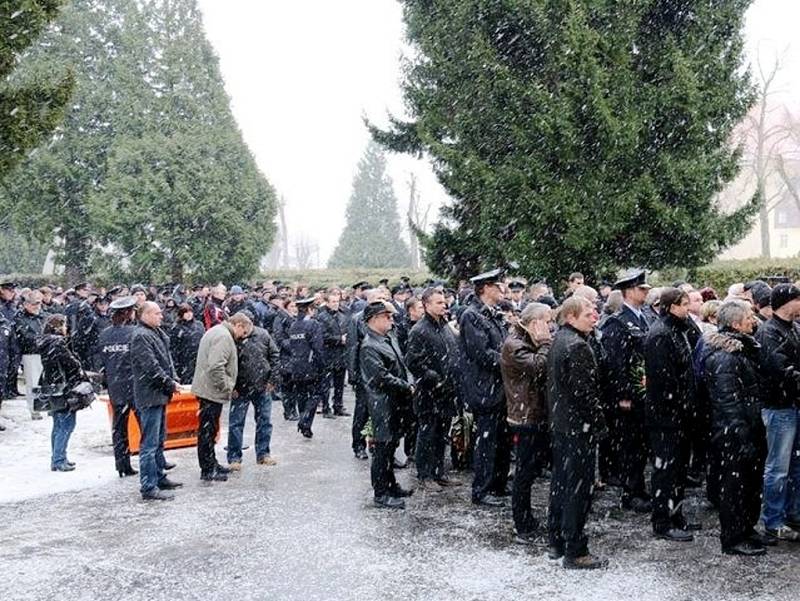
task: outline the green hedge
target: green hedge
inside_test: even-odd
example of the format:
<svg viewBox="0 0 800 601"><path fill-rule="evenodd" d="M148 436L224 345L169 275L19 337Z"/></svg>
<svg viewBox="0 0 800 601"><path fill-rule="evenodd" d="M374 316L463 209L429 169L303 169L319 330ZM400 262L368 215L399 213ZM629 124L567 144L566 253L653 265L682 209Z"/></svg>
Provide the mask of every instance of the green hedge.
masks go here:
<svg viewBox="0 0 800 601"><path fill-rule="evenodd" d="M22 273L14 273L10 274L0 275L0 282L12 281L17 282L18 286L23 287L37 288L46 285L54 286L59 285L64 286L63 277L58 275L52 275L48 276L40 274Z"/></svg>
<svg viewBox="0 0 800 601"><path fill-rule="evenodd" d="M296 282L307 285L313 288L319 288L335 286L349 287L360 281L366 281L373 285L377 285L380 279L389 278L390 285L399 282L401 277L408 276L412 285L420 285L426 280L432 277L428 271L416 271L409 269L393 269L319 269L297 270L273 270L263 273L251 283L269 280L277 280L290 285Z"/></svg>
<svg viewBox="0 0 800 601"><path fill-rule="evenodd" d="M653 282L658 285L667 285L676 280L684 280L692 283L699 287L712 286L722 297L730 284L757 279L763 279L771 283L770 278L777 276L787 277L793 282L800 280L800 257L777 259L763 259L759 258L739 260L716 261L692 270L680 269L664 270L654 275Z"/></svg>

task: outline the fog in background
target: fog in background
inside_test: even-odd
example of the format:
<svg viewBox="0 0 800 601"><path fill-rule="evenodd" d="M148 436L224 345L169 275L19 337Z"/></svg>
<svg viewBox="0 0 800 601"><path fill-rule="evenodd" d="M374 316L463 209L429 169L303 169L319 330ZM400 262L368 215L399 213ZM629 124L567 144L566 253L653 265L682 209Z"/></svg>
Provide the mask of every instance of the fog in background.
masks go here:
<svg viewBox="0 0 800 601"><path fill-rule="evenodd" d="M394 0L199 0L208 36L218 54L225 83L240 128L262 171L285 199L291 248L301 238L319 245L314 263L323 267L334 248L345 221L345 212L355 168L369 138L362 119L363 115L383 126L388 113L403 115L403 102L399 84L401 77L401 57L406 50L401 4ZM800 42L796 41L800 12L798 0L755 0L748 15L746 30L748 60L754 63L758 58L767 70L777 55L781 57L780 101L797 106L800 87ZM429 224L436 220L436 209L448 198L425 161L390 153L389 162L403 224L407 202L409 173L416 173L423 202L432 205Z"/></svg>

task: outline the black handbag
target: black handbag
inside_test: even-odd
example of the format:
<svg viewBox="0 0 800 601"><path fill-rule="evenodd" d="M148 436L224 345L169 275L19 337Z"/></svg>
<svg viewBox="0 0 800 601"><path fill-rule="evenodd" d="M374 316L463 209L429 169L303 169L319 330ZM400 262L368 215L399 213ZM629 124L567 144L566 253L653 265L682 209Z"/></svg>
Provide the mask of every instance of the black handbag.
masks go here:
<svg viewBox="0 0 800 601"><path fill-rule="evenodd" d="M66 402L68 409L73 413L90 406L96 398L95 392L91 383L87 380L80 383L70 390L66 398Z"/></svg>

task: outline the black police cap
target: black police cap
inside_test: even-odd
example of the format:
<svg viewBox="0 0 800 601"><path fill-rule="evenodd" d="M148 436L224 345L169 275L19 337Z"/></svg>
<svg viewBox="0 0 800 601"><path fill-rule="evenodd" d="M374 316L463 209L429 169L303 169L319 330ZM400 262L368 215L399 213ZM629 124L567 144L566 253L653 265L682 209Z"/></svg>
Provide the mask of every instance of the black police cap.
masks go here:
<svg viewBox="0 0 800 601"><path fill-rule="evenodd" d="M363 289L368 288L370 287L369 283L365 281L359 281L351 287L355 290Z"/></svg>
<svg viewBox="0 0 800 601"><path fill-rule="evenodd" d="M646 283L646 272L641 269L633 269L628 271L619 279L615 283L613 288L621 290L639 287L651 288L651 286Z"/></svg>
<svg viewBox="0 0 800 601"><path fill-rule="evenodd" d="M493 270L480 274L470 278L470 282L475 286L499 282L505 276L505 270L501 268L498 268Z"/></svg>
<svg viewBox="0 0 800 601"><path fill-rule="evenodd" d="M508 284L508 288L511 290L523 290L526 288L526 284L523 282L518 280L514 280Z"/></svg>
<svg viewBox="0 0 800 601"><path fill-rule="evenodd" d="M134 307L136 303L136 299L132 296L128 296L126 297L122 297L115 300L110 304L110 310L115 311L128 309Z"/></svg>

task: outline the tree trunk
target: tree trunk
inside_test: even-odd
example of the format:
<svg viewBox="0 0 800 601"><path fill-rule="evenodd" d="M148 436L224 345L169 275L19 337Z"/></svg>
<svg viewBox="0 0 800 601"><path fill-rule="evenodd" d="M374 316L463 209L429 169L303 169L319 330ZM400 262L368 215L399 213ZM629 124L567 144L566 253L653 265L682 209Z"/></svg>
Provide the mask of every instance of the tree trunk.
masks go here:
<svg viewBox="0 0 800 601"><path fill-rule="evenodd" d="M176 283L182 283L184 280L184 266L181 260L174 256L171 257L170 266L172 282Z"/></svg>

